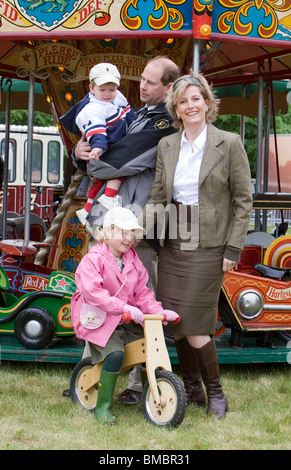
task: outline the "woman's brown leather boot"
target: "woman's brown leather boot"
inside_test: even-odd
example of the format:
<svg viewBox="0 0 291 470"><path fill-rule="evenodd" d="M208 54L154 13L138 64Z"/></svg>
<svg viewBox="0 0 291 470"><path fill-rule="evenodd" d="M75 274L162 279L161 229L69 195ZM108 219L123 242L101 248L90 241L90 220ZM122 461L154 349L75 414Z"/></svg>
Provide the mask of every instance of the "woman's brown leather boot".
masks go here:
<svg viewBox="0 0 291 470"><path fill-rule="evenodd" d="M179 361L180 369L184 384L186 392L187 398L187 405L194 403L200 406L206 406L206 397L202 383L201 376L199 370L197 366L197 361L195 356L193 353L193 349L186 338L180 339L175 341L176 348Z"/></svg>
<svg viewBox="0 0 291 470"><path fill-rule="evenodd" d="M198 366L201 374L202 379L206 388L207 396L208 400L207 413L213 412L217 418L223 418L228 410L228 404L221 385L219 367L216 349L215 340L214 338L200 349L193 348L195 354L198 362Z"/></svg>

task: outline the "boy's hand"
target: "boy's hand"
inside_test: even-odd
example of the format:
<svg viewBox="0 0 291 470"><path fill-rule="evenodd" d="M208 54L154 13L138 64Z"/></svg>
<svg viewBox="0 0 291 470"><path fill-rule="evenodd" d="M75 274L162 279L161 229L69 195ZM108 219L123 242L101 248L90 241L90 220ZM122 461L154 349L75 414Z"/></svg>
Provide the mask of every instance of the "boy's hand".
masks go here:
<svg viewBox="0 0 291 470"><path fill-rule="evenodd" d="M95 160L99 160L99 159L103 152L103 148L93 148L90 153L89 158Z"/></svg>

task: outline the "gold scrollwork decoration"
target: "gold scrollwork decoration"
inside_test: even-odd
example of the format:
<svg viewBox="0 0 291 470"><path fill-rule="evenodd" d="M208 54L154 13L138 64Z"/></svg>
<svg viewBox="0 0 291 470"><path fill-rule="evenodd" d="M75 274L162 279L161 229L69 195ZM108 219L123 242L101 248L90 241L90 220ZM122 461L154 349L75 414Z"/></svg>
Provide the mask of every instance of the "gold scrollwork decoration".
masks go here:
<svg viewBox="0 0 291 470"><path fill-rule="evenodd" d="M120 14L122 23L129 29L134 30L140 29L142 22L141 18L138 14L134 17L130 17L129 14L128 10L130 6L133 6L137 11L137 8L138 0L129 0L124 3L124 4L121 9Z"/></svg>
<svg viewBox="0 0 291 470"><path fill-rule="evenodd" d="M250 11L254 6L258 11L263 10L264 14L263 18L266 19L268 18L269 26L266 26L262 23L257 26L257 30L259 37L266 38L271 38L276 33L278 26L278 18L276 12L282 12L290 10L291 6L291 0L283 0L279 3L275 0L219 0L220 5L228 9L219 16L217 23L219 31L225 34L229 32L233 26L234 33L244 36L249 34L253 31L255 19L254 14Z"/></svg>
<svg viewBox="0 0 291 470"><path fill-rule="evenodd" d="M194 11L199 14L199 13L203 13L206 11L207 11L211 14L213 10L213 0L203 0L201 3L201 0L194 0L194 4L193 2L194 7Z"/></svg>
<svg viewBox="0 0 291 470"><path fill-rule="evenodd" d="M143 18L139 12L139 0L127 0L123 5L120 12L121 20L125 27L131 30L136 30L140 29L145 21L150 28L154 30L162 30L168 25L171 30L178 30L183 26L184 20L183 16L180 11L166 4L175 5L182 5L187 0L167 0L167 3L163 0L154 0L153 4L154 6L152 10L148 15L147 18Z"/></svg>
<svg viewBox="0 0 291 470"><path fill-rule="evenodd" d="M230 24L234 17L234 12L231 11L227 11L220 16L219 21L219 30L221 33L226 34L230 31L231 27L231 25Z"/></svg>
<svg viewBox="0 0 291 470"><path fill-rule="evenodd" d="M155 6L154 11L157 11L161 9L162 12L159 18L155 18L151 13L148 18L148 23L151 28L157 30L164 29L166 26L169 20L169 14L168 9L164 2L161 0L155 0Z"/></svg>
<svg viewBox="0 0 291 470"><path fill-rule="evenodd" d="M245 4L240 7L240 14L234 16L234 28L235 32L241 35L249 35L253 28L253 24L250 20L247 24L242 23L241 20L241 16L245 17L246 19L248 16L248 12L251 6L250 4Z"/></svg>
<svg viewBox="0 0 291 470"><path fill-rule="evenodd" d="M171 31L172 30L179 30L183 24L183 17L181 13L177 10L172 8L169 8L169 15L171 19L170 24Z"/></svg>

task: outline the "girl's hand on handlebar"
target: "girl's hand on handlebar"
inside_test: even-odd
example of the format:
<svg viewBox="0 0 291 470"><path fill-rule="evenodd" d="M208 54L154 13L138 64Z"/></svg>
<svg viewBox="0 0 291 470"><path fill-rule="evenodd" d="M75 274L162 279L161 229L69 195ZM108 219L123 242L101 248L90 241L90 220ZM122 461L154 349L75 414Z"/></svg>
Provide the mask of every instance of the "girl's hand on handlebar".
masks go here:
<svg viewBox="0 0 291 470"><path fill-rule="evenodd" d="M143 324L144 317L142 312L139 308L129 305L125 304L123 308L123 313L128 312L130 313L130 317L135 323L139 324L139 323Z"/></svg>
<svg viewBox="0 0 291 470"><path fill-rule="evenodd" d="M175 312L171 310L164 310L157 313L163 315L164 315L166 319L163 323L165 326L169 321L174 323L174 324L179 322L180 318L180 316Z"/></svg>

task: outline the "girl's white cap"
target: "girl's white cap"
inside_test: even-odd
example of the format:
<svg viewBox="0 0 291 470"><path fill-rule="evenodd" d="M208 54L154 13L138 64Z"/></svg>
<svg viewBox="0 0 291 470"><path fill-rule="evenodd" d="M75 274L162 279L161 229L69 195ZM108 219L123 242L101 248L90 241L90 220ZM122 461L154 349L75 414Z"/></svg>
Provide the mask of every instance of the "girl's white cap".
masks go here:
<svg viewBox="0 0 291 470"><path fill-rule="evenodd" d="M123 230L141 230L146 235L146 231L138 223L137 219L133 212L128 209L118 206L108 211L105 215L103 221L103 227L111 226L113 225Z"/></svg>

